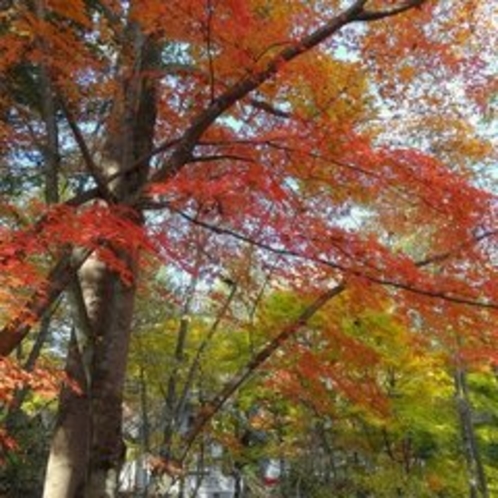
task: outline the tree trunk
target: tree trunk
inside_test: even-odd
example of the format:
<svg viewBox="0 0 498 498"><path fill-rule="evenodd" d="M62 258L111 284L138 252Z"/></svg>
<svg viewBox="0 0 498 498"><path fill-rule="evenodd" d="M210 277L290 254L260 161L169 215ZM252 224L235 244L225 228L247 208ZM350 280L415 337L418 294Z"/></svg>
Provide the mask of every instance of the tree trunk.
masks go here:
<svg viewBox="0 0 498 498"><path fill-rule="evenodd" d="M124 458L124 445L121 434L122 410L122 398L136 286L124 284L119 274L111 271L96 256L92 256L83 266L78 274L81 291L81 300L75 299L79 308L78 331L72 345L67 366L68 375L83 387L84 394L65 388L61 401L59 417L56 431L52 444L45 486L45 498L74 497L101 498L115 497L117 491L119 471ZM130 270L136 275L136 265L131 255L122 255Z"/></svg>
<svg viewBox="0 0 498 498"><path fill-rule="evenodd" d="M125 447L121 435L123 390L138 272L137 255L120 247L114 247L111 240L106 245L124 264L132 277L133 285L128 285L95 253L85 261L78 273L78 282L74 291L77 327L76 354L69 357L67 368L69 376L87 387L83 396L72 390L66 390L61 402L59 421L51 450L45 485L45 498L113 498L117 493L119 472L125 456ZM148 174L148 156L152 150L156 110L155 80L150 75L159 61L159 50L152 39L148 38L130 21L122 48L122 85L115 98L108 126L107 137L98 171L103 197L114 204L129 205L139 194ZM140 212L135 214L136 218L127 220L138 224L142 223Z"/></svg>
<svg viewBox="0 0 498 498"><path fill-rule="evenodd" d="M83 294L86 302L88 298L94 299L95 309L90 311L90 319L93 325L94 339L94 348L92 366L92 382L90 390L91 428L91 440L87 496L91 498L116 496L119 471L124 460L125 449L121 433L122 411L122 398L135 293L135 287L126 285L118 275L102 267L95 282L91 274L89 280L85 281L86 276L81 277ZM131 270L135 265L130 261ZM106 492L102 493L103 488Z"/></svg>
<svg viewBox="0 0 498 498"><path fill-rule="evenodd" d="M89 413L88 393L86 381L75 332L73 331L67 359L66 371L79 386L82 392L78 395L69 387L65 387L60 395L59 410L55 433L52 440L49 460L47 468L43 498L73 498L83 497L86 469L88 457Z"/></svg>

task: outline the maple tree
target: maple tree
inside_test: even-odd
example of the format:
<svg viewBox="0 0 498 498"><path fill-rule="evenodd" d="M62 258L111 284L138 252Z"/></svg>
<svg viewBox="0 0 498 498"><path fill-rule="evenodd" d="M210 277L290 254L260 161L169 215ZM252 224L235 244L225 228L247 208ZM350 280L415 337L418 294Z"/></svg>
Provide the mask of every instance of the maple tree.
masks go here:
<svg viewBox="0 0 498 498"><path fill-rule="evenodd" d="M156 257L175 275L192 273L203 285L213 287L217 277L234 284L256 308L267 288L292 287L307 302L291 320L283 320L235 376L200 411L185 445L188 449L231 395L258 369L264 365L325 306L347 291L362 309L389 302L401 323L414 324L453 352L455 336L464 337L461 361L488 363L495 359L493 323L498 307L494 245L497 233L492 164L497 159L488 118L497 84L492 78L493 6L483 1L385 0L270 2L264 0L188 1L134 0L31 0L0 4L0 142L5 180L1 230L0 354L11 354L66 291L74 328L68 347L66 371L84 394L67 385L60 395L60 412L47 472L44 496L114 496L124 451L121 435L123 387L140 270ZM345 361L328 363L327 354L317 350L298 353L301 376L332 378L337 389L357 402L384 409L385 400L371 381L356 390L355 360L359 351L368 366L377 356L337 326L329 326L327 339ZM324 392L317 381L313 398L320 399Z"/></svg>

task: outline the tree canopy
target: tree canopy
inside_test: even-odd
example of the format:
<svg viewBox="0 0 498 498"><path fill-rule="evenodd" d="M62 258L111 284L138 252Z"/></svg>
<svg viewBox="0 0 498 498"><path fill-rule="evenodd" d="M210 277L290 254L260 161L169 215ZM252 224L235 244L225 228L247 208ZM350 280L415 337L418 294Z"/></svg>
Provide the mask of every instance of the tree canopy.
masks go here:
<svg viewBox="0 0 498 498"><path fill-rule="evenodd" d="M0 384L0 401L12 410L22 385L49 392L61 385L60 410L47 472L45 496L115 496L117 473L123 461L122 418L124 380L144 374L165 396L164 403L184 409L185 394L202 391L189 433L180 436L170 409L169 434L163 441L182 460L235 394L260 371L262 393L248 398L257 406L270 392L306 407L324 420L337 414L351 421L340 437L356 439L359 426L378 437L363 454L363 464L378 465L374 452L384 444L384 457L400 463L400 473L415 465L406 452L430 451L460 424L466 441L476 440L473 424L463 408L442 416L439 432L417 413L417 400L425 399L446 406L453 393L471 407L470 385L489 382L497 363L495 341L498 300L496 257L497 215L496 180L496 5L482 0L352 0L348 1L188 0L14 0L0 3L0 265L0 366L6 374ZM157 348L171 352L162 380L148 371L143 358ZM462 452L480 492L486 493L477 452ZM66 357L66 374L57 376L53 369ZM293 411L289 418L304 428L303 415ZM430 375L426 393L417 378ZM379 420L395 419L383 433ZM12 444L7 433L0 432L6 447ZM132 368L126 371L131 341ZM205 369L205 393L199 386ZM414 424L414 438L405 435Z"/></svg>

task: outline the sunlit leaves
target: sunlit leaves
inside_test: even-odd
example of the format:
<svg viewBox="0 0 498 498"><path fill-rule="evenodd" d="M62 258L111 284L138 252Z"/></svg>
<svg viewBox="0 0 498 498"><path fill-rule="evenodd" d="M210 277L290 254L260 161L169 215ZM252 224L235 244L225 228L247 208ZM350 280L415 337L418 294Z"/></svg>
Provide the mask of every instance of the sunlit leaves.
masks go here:
<svg viewBox="0 0 498 498"><path fill-rule="evenodd" d="M85 2L82 0L72 0L69 2L61 0L49 0L47 3L47 7L53 12L68 19L75 21L83 25L89 25L89 20L88 15L86 11Z"/></svg>
<svg viewBox="0 0 498 498"><path fill-rule="evenodd" d="M341 280L348 290L284 346L264 368L250 399L259 401L275 391L281 403L269 417L268 430L287 425L274 414L281 408L300 427L306 426L305 410L320 416L352 417L345 432L368 454L356 425L372 428L378 445L384 423L390 443L382 456L399 464L391 476L402 477L402 457L432 446L455 432L447 410L451 386L450 368L456 356L471 368L485 370L495 358L493 324L498 303L496 280L496 199L491 175L480 175L496 159L488 120L493 68L493 8L480 1L428 1L402 14L367 24L360 6L355 18L335 18L349 2L251 0L94 2L52 0L31 5L18 2L0 22L0 70L7 83L0 88L0 139L8 151L1 167L15 172L26 192L2 205L0 298L2 323L20 312L35 288L42 297L48 285L44 277L62 254L88 249L128 284L136 283L120 257L144 252L176 280L197 279L196 298L205 299L188 322L189 342L185 351L190 360L206 338L227 291L224 285L237 290L237 300L202 358L203 376L197 372L194 383L212 393L282 329L318 293ZM160 396L162 360L169 362L167 373L186 381L186 365L170 353L183 320L173 313L160 319L152 312L134 339L139 360L153 356L156 362L142 368ZM93 195L98 200L80 206L32 204L54 156L62 197ZM309 35L335 19L351 21L318 45L310 42ZM59 150L48 150L47 102L52 99L52 134L58 134ZM110 169L126 187L127 196L115 197L107 188ZM413 494L446 489L432 472ZM405 4L399 1L370 0L364 4L369 13ZM440 411L441 419L425 419L417 400ZM76 140L71 118L76 122L82 140ZM293 412L289 405L300 402L306 408ZM133 362L129 372L136 376L141 372ZM26 323L39 315L27 312ZM376 461L373 450L364 458ZM45 82L44 99L38 89Z"/></svg>
<svg viewBox="0 0 498 498"><path fill-rule="evenodd" d="M8 316L16 315L22 310L23 304L33 288L43 288L47 284L44 274L56 258L60 256L66 247L73 246L81 249L96 250L107 263L112 271L119 273L124 280L131 284L129 271L118 255L123 252L135 257L140 249L155 251L140 227L131 221L134 215L126 210L111 210L101 205L89 206L85 209L78 211L71 207L61 205L46 209L35 200L25 208L24 213L17 214L17 208L5 206L4 226L0 230L3 235L0 245L0 264L3 270L0 279L2 286L0 293L0 318L4 324ZM34 226L17 226L11 220L24 220L26 224L31 216L37 220Z"/></svg>
<svg viewBox="0 0 498 498"><path fill-rule="evenodd" d="M48 398L52 398L56 396L62 383L66 381L65 375L55 368L48 367L44 368L40 366L33 371L26 371L14 360L3 358L0 361L0 371L1 375L0 388L0 403L6 407L12 401L13 397L17 390L25 388L31 388L36 394ZM72 388L78 390L77 386L70 382Z"/></svg>

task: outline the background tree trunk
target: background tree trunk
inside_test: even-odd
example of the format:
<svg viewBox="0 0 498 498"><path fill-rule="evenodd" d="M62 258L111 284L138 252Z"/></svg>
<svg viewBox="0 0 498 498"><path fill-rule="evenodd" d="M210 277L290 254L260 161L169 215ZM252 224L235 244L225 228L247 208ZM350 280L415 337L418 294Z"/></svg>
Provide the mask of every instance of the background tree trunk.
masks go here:
<svg viewBox="0 0 498 498"><path fill-rule="evenodd" d="M473 412L470 398L466 372L464 366L458 365L454 374L456 393L457 410L460 419L463 449L468 468L469 480L469 496L472 498L489 498L486 478L473 421Z"/></svg>

